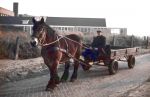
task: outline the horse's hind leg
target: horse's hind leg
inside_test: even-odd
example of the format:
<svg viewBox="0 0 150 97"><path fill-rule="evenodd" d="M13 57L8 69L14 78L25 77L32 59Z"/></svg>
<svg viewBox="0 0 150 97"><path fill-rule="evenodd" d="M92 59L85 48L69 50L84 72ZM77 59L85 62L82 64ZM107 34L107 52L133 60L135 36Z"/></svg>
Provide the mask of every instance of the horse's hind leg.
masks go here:
<svg viewBox="0 0 150 97"><path fill-rule="evenodd" d="M70 82L74 82L77 78L77 74L79 65L79 61L75 60L74 65L74 70L70 80ZM81 54L77 54L75 57L77 58L75 59L79 59L80 55Z"/></svg>
<svg viewBox="0 0 150 97"><path fill-rule="evenodd" d="M66 82L69 76L69 72L70 62L66 62L65 65L65 69L63 74L61 78L61 82Z"/></svg>
<svg viewBox="0 0 150 97"><path fill-rule="evenodd" d="M79 65L79 62L77 61L75 61L73 74L72 75L70 81L70 82L74 82L77 78L77 74Z"/></svg>

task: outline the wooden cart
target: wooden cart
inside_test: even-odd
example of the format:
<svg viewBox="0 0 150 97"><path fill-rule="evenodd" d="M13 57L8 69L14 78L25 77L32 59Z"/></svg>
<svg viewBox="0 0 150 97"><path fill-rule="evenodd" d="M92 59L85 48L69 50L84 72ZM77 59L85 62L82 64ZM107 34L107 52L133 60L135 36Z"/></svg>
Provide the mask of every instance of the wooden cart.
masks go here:
<svg viewBox="0 0 150 97"><path fill-rule="evenodd" d="M112 49L110 55L105 55L105 54L101 56L100 55L96 61L94 61L94 62L87 58L83 57L82 57L80 61L81 61L82 66L85 71L90 69L91 66L92 68L92 65L107 66L108 68L109 74L113 74L117 73L118 69L118 61L120 61L127 62L129 69L130 69L134 68L135 64L135 55L138 53L139 49L140 48L136 48L136 47L134 48L130 48L118 49L120 48L116 49Z"/></svg>

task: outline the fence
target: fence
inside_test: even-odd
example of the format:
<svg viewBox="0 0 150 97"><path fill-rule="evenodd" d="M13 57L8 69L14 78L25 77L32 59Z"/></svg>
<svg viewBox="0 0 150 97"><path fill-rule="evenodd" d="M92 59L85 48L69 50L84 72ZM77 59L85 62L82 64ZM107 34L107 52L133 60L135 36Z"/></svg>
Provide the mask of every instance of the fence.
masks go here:
<svg viewBox="0 0 150 97"><path fill-rule="evenodd" d="M109 37L108 42L110 44L113 46L129 47L139 47L146 48L150 48L150 39L147 35L147 37L142 37L132 36L134 35L130 36L125 36L115 35L117 36L113 36Z"/></svg>

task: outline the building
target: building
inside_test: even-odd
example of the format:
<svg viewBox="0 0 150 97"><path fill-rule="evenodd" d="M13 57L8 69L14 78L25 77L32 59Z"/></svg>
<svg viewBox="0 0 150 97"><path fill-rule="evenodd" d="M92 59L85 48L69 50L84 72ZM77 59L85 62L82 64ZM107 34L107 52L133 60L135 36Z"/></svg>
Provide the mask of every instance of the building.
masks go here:
<svg viewBox="0 0 150 97"><path fill-rule="evenodd" d="M14 16L14 12L4 8L0 7L0 16Z"/></svg>
<svg viewBox="0 0 150 97"><path fill-rule="evenodd" d="M106 28L106 22L105 18L79 18L63 17L46 17L45 20L48 25L61 32L74 31L78 31L82 32L86 34L87 33L92 33L98 31L96 30L101 30L106 33L110 34L110 30ZM34 17L7 17L1 16L0 19L0 25L4 25L17 26L22 26L25 32L26 31L32 33L32 18Z"/></svg>
<svg viewBox="0 0 150 97"><path fill-rule="evenodd" d="M97 32L95 31L100 30L105 33L103 34L106 36L110 36L113 31L116 30L116 28L110 28L106 27L106 19L104 18L81 18L63 17L45 17L45 20L48 25L61 32L74 31L78 31L82 32L86 35L95 35L97 34L93 32ZM32 16L26 14L18 15L18 4L19 3L15 2L13 4L13 12L6 9L0 7L0 25L14 26L18 26L23 28L23 31L28 32L31 34L32 32ZM117 30L120 32L117 34L123 35L127 35L127 29L125 28L117 28ZM10 16L14 16L15 17L10 17ZM8 17L3 17L6 16Z"/></svg>
<svg viewBox="0 0 150 97"><path fill-rule="evenodd" d="M125 28L110 28L106 27L106 19L104 18L81 18L65 17L45 17L45 21L48 25L52 27L56 30L60 32L68 32L66 31L73 32L71 31L75 32L79 32L77 31L83 32L86 36L91 35L91 37L95 36L97 30L101 30L105 34L103 35L108 36L112 35L112 31L117 31L114 29L117 29L118 34L123 35L127 35L127 29ZM22 27L23 31L28 32L31 34L32 32L32 18L34 17L19 17L21 16L16 17L12 17L8 16L8 17L1 16L0 19L0 25L15 26L17 26Z"/></svg>
<svg viewBox="0 0 150 97"><path fill-rule="evenodd" d="M18 2L14 2L13 4L13 8L14 16L18 16Z"/></svg>
<svg viewBox="0 0 150 97"><path fill-rule="evenodd" d="M0 16L18 16L18 4L19 3L15 2L13 4L13 11L11 11L7 9L0 7Z"/></svg>

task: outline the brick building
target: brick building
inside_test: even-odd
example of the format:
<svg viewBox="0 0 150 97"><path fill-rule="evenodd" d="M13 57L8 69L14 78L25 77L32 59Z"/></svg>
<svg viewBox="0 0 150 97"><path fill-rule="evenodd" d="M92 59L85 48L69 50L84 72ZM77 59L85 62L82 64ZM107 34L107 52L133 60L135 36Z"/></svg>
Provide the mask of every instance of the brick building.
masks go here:
<svg viewBox="0 0 150 97"><path fill-rule="evenodd" d="M4 8L0 7L0 16L14 16L14 12Z"/></svg>

